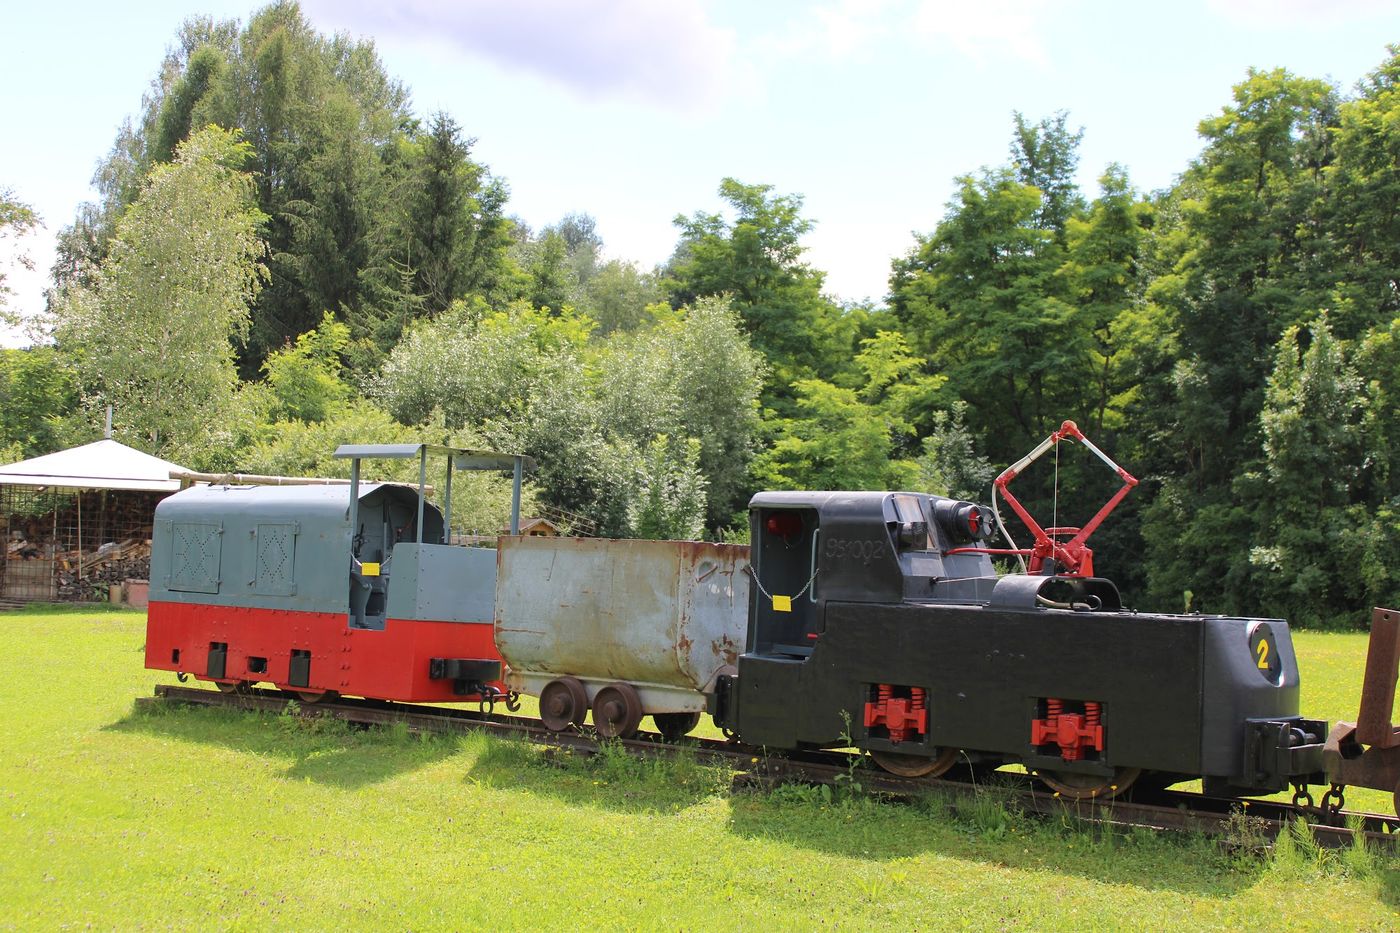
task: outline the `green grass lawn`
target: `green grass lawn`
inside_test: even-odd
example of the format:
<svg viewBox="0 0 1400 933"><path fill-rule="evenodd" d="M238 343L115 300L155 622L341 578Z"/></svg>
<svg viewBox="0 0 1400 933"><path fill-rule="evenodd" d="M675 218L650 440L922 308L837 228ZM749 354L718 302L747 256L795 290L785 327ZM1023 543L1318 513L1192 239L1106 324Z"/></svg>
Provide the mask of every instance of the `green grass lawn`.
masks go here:
<svg viewBox="0 0 1400 933"><path fill-rule="evenodd" d="M484 737L417 737L402 729L367 731L279 716L174 707L134 714L132 701L173 676L142 670L143 614L91 611L0 614L0 927L388 929L809 929L1101 929L1240 928L1388 929L1400 924L1400 870L1393 861L1362 852L1318 853L1289 841L1270 859L1228 854L1204 839L1137 832L1100 838L1080 826L1026 818L990 797L957 805L933 799L907 806L807 788L731 797L728 773L687 760L659 764L608 753L593 759L551 759L523 744ZM1355 715L1365 637L1305 634L1296 639L1307 679L1306 709L1333 718Z"/></svg>

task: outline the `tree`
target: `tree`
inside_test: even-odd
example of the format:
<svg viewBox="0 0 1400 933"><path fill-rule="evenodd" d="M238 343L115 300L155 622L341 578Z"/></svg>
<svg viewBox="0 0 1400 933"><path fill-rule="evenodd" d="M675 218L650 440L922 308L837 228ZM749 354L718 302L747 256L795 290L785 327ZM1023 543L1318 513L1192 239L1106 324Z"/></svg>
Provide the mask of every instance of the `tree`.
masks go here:
<svg viewBox="0 0 1400 933"><path fill-rule="evenodd" d="M842 327L839 310L821 295L824 274L803 263L801 239L813 226L801 213L803 198L799 195L773 195L771 185L746 185L732 178L724 178L718 192L734 211L732 220L720 214L697 212L690 217L678 216L674 222L681 231L681 239L671 259L664 285L675 307L693 303L698 297L728 295L744 322L753 343L772 368L766 401L791 398L792 386L798 379L816 376L829 377L848 360L852 335Z"/></svg>
<svg viewBox="0 0 1400 933"><path fill-rule="evenodd" d="M926 356L932 369L947 377L950 391L969 403L974 433L997 438L991 453L999 460L1009 459L1081 406L1079 384L1093 351L1089 326L1067 295L1064 280L1057 275L1065 259L1052 234L1036 223L1043 202L1040 190L1019 181L1010 169L999 169L963 177L947 215L933 234L922 238L907 257L897 262L891 282L893 307L915 348Z"/></svg>
<svg viewBox="0 0 1400 933"><path fill-rule="evenodd" d="M264 218L254 205L252 179L240 169L251 152L238 134L211 127L196 133L177 148L175 162L154 167L146 187L122 216L92 288L71 289L56 310L58 344L77 361L85 406L95 418L107 403L115 407L114 428L151 452L185 458L192 466L206 461L212 438L227 432L236 407L237 379L233 365L234 343L248 334L249 310L261 284L258 262L263 249L258 233Z"/></svg>
<svg viewBox="0 0 1400 933"><path fill-rule="evenodd" d="M362 343L379 336L378 316L398 314L413 292L399 295L400 275L385 244L396 215L395 157L398 141L410 121L405 89L386 75L370 43L320 35L306 22L297 3L280 0L254 13L245 27L198 18L186 22L143 103L141 116L121 129L112 152L98 170L99 203L82 207L73 225L61 234L55 275L55 302L70 283L91 286L90 273L103 261L118 221L135 199L151 167L169 158L172 147L191 130L212 124L241 130L251 147L258 206L268 219L263 232L269 248L260 261L268 272L251 314L248 342L240 346L239 363L245 378L255 378L267 354L315 326L326 309L355 326L355 338Z"/></svg>
<svg viewBox="0 0 1400 933"><path fill-rule="evenodd" d="M916 475L911 462L892 460L892 436L886 423L867 405L862 403L856 390L839 387L820 380L801 380L796 385L796 417L778 422L776 441L756 459L754 471L763 488L786 489L848 490L909 488Z"/></svg>
<svg viewBox="0 0 1400 933"><path fill-rule="evenodd" d="M865 382L859 393L860 400L871 406L884 423L901 451L911 445L918 427L929 421L941 400L947 376L925 374L926 360L913 355L904 334L894 330L879 330L874 336L860 341L860 350L855 359L857 371L864 375Z"/></svg>
<svg viewBox="0 0 1400 933"><path fill-rule="evenodd" d="M948 409L935 412L932 432L922 440L922 455L918 460L919 488L936 495L974 501L988 501L989 485L995 471L986 458L976 454L976 441L963 423L967 403L955 402Z"/></svg>
<svg viewBox="0 0 1400 933"><path fill-rule="evenodd" d="M20 459L49 453L61 448L67 419L76 410L79 400L77 380L69 362L51 346L40 346L27 349L0 349L0 445L17 447Z"/></svg>
<svg viewBox="0 0 1400 933"><path fill-rule="evenodd" d="M589 214L577 212L568 213L551 229L563 239L569 262L573 269L575 278L581 286L587 286L595 272L602 253L603 241L596 228L596 220Z"/></svg>
<svg viewBox="0 0 1400 933"><path fill-rule="evenodd" d="M1261 416L1265 469L1259 501L1258 531L1250 553L1265 611L1308 625L1331 620L1327 607L1346 607L1347 580L1352 569L1342 559L1349 493L1358 461L1356 417L1359 383L1323 317L1306 330L1292 326L1280 338Z"/></svg>
<svg viewBox="0 0 1400 933"><path fill-rule="evenodd" d="M505 250L510 245L509 224L501 214L506 198L506 188L470 157L475 140L463 138L460 127L446 112L434 113L427 131L414 138L408 150L398 223L394 227L390 243L394 263L410 271L413 292L422 299L422 312L432 317L469 294L490 294L497 286Z"/></svg>
<svg viewBox="0 0 1400 933"><path fill-rule="evenodd" d="M554 316L517 301L502 311L492 311L480 302L459 302L435 319L416 322L390 354L374 387L375 395L394 416L406 424L421 424L440 411L449 430L467 427L489 432L494 423L513 425L525 417L533 390L539 382L553 378L570 361L578 358L588 338L592 323L571 313Z"/></svg>
<svg viewBox="0 0 1400 933"><path fill-rule="evenodd" d="M17 199L9 188L0 188L0 245L11 239L19 240L31 232L39 223L38 217L30 207ZM17 320L9 316L8 299L13 292L6 283L7 270L0 268L0 318L13 325ZM26 254L16 246L5 245L7 252L13 250L16 262L25 269L33 269L33 264Z"/></svg>
<svg viewBox="0 0 1400 933"><path fill-rule="evenodd" d="M533 307L552 310L556 312L575 307L579 284L576 272L570 261L567 244L563 236L553 228L546 228L538 238L527 238L517 245L517 260L527 277L528 286L524 298Z"/></svg>
<svg viewBox="0 0 1400 933"><path fill-rule="evenodd" d="M1021 183L1037 188L1041 195L1041 204L1036 216L1036 227L1062 237L1071 218L1083 210L1083 201L1074 178L1079 163L1078 148L1085 130L1071 132L1067 129L1068 113L1061 111L1032 124L1019 112L1013 112L1015 128L1010 149L1011 163Z"/></svg>
<svg viewBox="0 0 1400 933"><path fill-rule="evenodd" d="M81 204L73 223L58 233L55 263L51 271L54 287L49 303L61 301L64 290L71 284L91 287L93 274L105 257L118 220L142 189L147 174L155 163L172 159L175 145L193 130L211 124L231 126L217 80L205 81L203 77L183 80L195 57L204 58L193 70L212 79L217 69L213 58L230 55L237 43L238 23L197 16L182 23L142 101L142 112L136 121L125 120L110 151L99 165L91 182L100 195L98 201Z"/></svg>
<svg viewBox="0 0 1400 933"><path fill-rule="evenodd" d="M276 400L273 418L313 422L326 420L342 404L349 399L352 389L341 380L342 370L341 355L351 340L349 327L338 322L327 311L317 329L298 336L296 343L270 354L263 367L266 378Z"/></svg>
<svg viewBox="0 0 1400 933"><path fill-rule="evenodd" d="M584 288L583 308L598 324L598 334L605 335L617 330L632 330L655 319L648 309L662 300L662 292L652 275L640 271L634 263L618 260L610 260L597 268L589 278Z"/></svg>
<svg viewBox="0 0 1400 933"><path fill-rule="evenodd" d="M1400 204L1400 46L1389 46L1390 56L1361 83L1359 96L1339 106L1330 137L1335 159L1324 169L1327 194L1321 207L1327 245L1335 245L1335 253L1324 253L1317 258L1334 274L1335 294L1330 319L1339 336L1353 340L1371 326L1384 325L1400 312Z"/></svg>
<svg viewBox="0 0 1400 933"><path fill-rule="evenodd" d="M691 437L677 442L663 434L655 437L643 452L637 474L637 486L628 509L628 520L632 534L639 538L670 540L698 540L703 533L706 508L706 481L699 468L700 442Z"/></svg>
<svg viewBox="0 0 1400 933"><path fill-rule="evenodd" d="M1067 285L1069 299L1076 305L1090 336L1090 358L1083 376L1092 388L1092 424L1095 435L1101 435L1105 426L1120 427L1122 395L1130 389L1123 375L1131 345L1126 333L1136 326L1135 312L1141 297L1143 284L1138 272L1144 227L1152 215L1147 204L1137 199L1122 166L1110 165L1100 179L1101 193L1084 216L1070 217L1065 224L1066 260L1058 273Z"/></svg>
<svg viewBox="0 0 1400 933"><path fill-rule="evenodd" d="M174 156L176 148L197 127L194 122L196 110L201 108L212 91L220 82L227 64L224 52L214 44L203 44L190 55L182 73L161 102L148 157L150 161L169 162Z"/></svg>
<svg viewBox="0 0 1400 933"><path fill-rule="evenodd" d="M697 466L708 487L708 522L712 527L726 523L752 492L748 468L757 448L760 429L758 399L764 376L764 362L751 346L736 312L725 299L704 298L637 333L618 332L600 348L597 365L601 374L597 400L601 421L610 436L625 437L640 450L660 435L670 436L673 445L687 438L698 442Z"/></svg>
<svg viewBox="0 0 1400 933"><path fill-rule="evenodd" d="M1250 550L1256 516L1243 502L1251 494L1247 477L1262 475L1263 428L1261 418L1275 345L1291 326L1308 324L1327 303L1336 272L1326 268L1332 240L1322 229L1323 185L1333 158L1330 127L1336 125L1337 94L1324 82L1298 78L1282 70L1253 71L1234 89L1233 104L1199 126L1207 146L1176 187L1158 206L1148 262L1156 273L1145 294L1170 348L1144 373L1128 415L1136 422L1145 472L1164 477L1160 495L1143 510L1143 529L1149 589L1158 599L1177 599L1189 589L1200 606L1215 611L1250 612L1258 595Z"/></svg>

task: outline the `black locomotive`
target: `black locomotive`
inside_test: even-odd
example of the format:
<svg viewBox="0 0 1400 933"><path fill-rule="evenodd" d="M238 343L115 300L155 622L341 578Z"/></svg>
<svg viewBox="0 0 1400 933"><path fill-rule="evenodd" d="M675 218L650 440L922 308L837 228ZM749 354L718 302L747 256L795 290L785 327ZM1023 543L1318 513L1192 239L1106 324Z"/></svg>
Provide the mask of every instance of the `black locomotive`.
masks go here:
<svg viewBox="0 0 1400 933"><path fill-rule="evenodd" d="M720 677L709 706L717 723L752 744L781 748L860 747L888 770L907 775L938 775L960 762L987 765L1019 761L1062 795L1078 798L1114 796L1141 779L1164 785L1188 778L1204 777L1207 793L1258 794L1322 780L1326 723L1299 715L1299 671L1284 620L1144 613L1121 608L1117 587L1106 579L1045 574L997 576L988 554L972 546L990 532L983 507L927 495L877 492L767 493L751 502L751 591L747 640L735 673Z"/></svg>

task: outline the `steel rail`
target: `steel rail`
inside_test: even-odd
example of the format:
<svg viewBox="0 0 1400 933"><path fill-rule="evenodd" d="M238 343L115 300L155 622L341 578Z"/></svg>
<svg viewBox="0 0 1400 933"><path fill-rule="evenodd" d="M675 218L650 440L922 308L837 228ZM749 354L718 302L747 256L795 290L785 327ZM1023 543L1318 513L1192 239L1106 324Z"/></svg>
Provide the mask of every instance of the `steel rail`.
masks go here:
<svg viewBox="0 0 1400 933"><path fill-rule="evenodd" d="M1302 820L1321 846L1338 847L1354 845L1356 836L1348 822L1359 823L1362 836L1373 845L1400 852L1400 817L1346 810L1334 812L1277 801L1215 798L1185 791L1162 791L1145 800L1072 801L1041 788L1026 774L998 771L996 787L1025 812L1052 817L1071 816L1090 823L1121 828L1139 827L1225 837L1240 832L1237 820L1242 807L1257 835L1270 842L1296 820ZM671 755L686 749L703 761L729 763L737 772L734 788L770 787L787 782L835 785L858 783L863 790L909 801L931 792L956 796L976 793L986 784L971 777L907 778L864 766L864 758L849 752L826 751L777 753L741 743L690 737L680 743L668 743L654 733L640 733L637 737L618 741L631 752L646 755ZM401 723L415 731L439 733L483 731L584 754L596 753L601 741L589 731L550 732L537 719L464 708L424 706L383 701L341 698L333 702L300 705L300 715L336 718L354 724L381 726ZM209 689L157 685L153 697L137 699L138 706L165 702L271 713L282 713L296 697L276 690L255 689L231 694Z"/></svg>

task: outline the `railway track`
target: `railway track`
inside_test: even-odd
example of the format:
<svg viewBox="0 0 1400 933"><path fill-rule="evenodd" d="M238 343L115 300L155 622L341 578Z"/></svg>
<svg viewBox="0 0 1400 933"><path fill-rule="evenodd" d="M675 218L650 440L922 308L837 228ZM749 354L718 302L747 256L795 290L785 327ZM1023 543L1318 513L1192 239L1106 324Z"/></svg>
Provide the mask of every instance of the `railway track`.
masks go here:
<svg viewBox="0 0 1400 933"><path fill-rule="evenodd" d="M681 744L667 743L657 734L643 733L620 742L631 752L644 755L668 755L687 748L703 761L728 764L736 770L735 788L767 787L786 782L837 785L857 781L863 790L908 799L933 791L959 796L979 792L979 785L970 775L959 780L956 769L941 778L906 778L865 766L863 761L846 752L797 752L779 756L756 747L710 739L688 738ZM1162 791L1144 799L1117 799L1101 802L1068 800L1045 790L1025 775L998 771L998 790L1023 811L1056 818L1067 814L1101 826L1198 832L1223 838L1239 832L1240 801L1178 791ZM444 733L483 731L586 754L596 752L600 741L589 732L550 732L535 719L463 708L429 707L380 701L341 698L335 701L302 706L303 715L329 717L364 725L404 724L415 731ZM1400 817L1345 810L1334 811L1276 801L1249 800L1246 805L1250 831L1270 842L1294 820L1303 819L1321 846L1338 847L1353 845L1358 831L1372 845L1400 852ZM292 698L276 689L226 693L208 689L156 685L153 697L137 699L137 704L171 703L281 713Z"/></svg>

